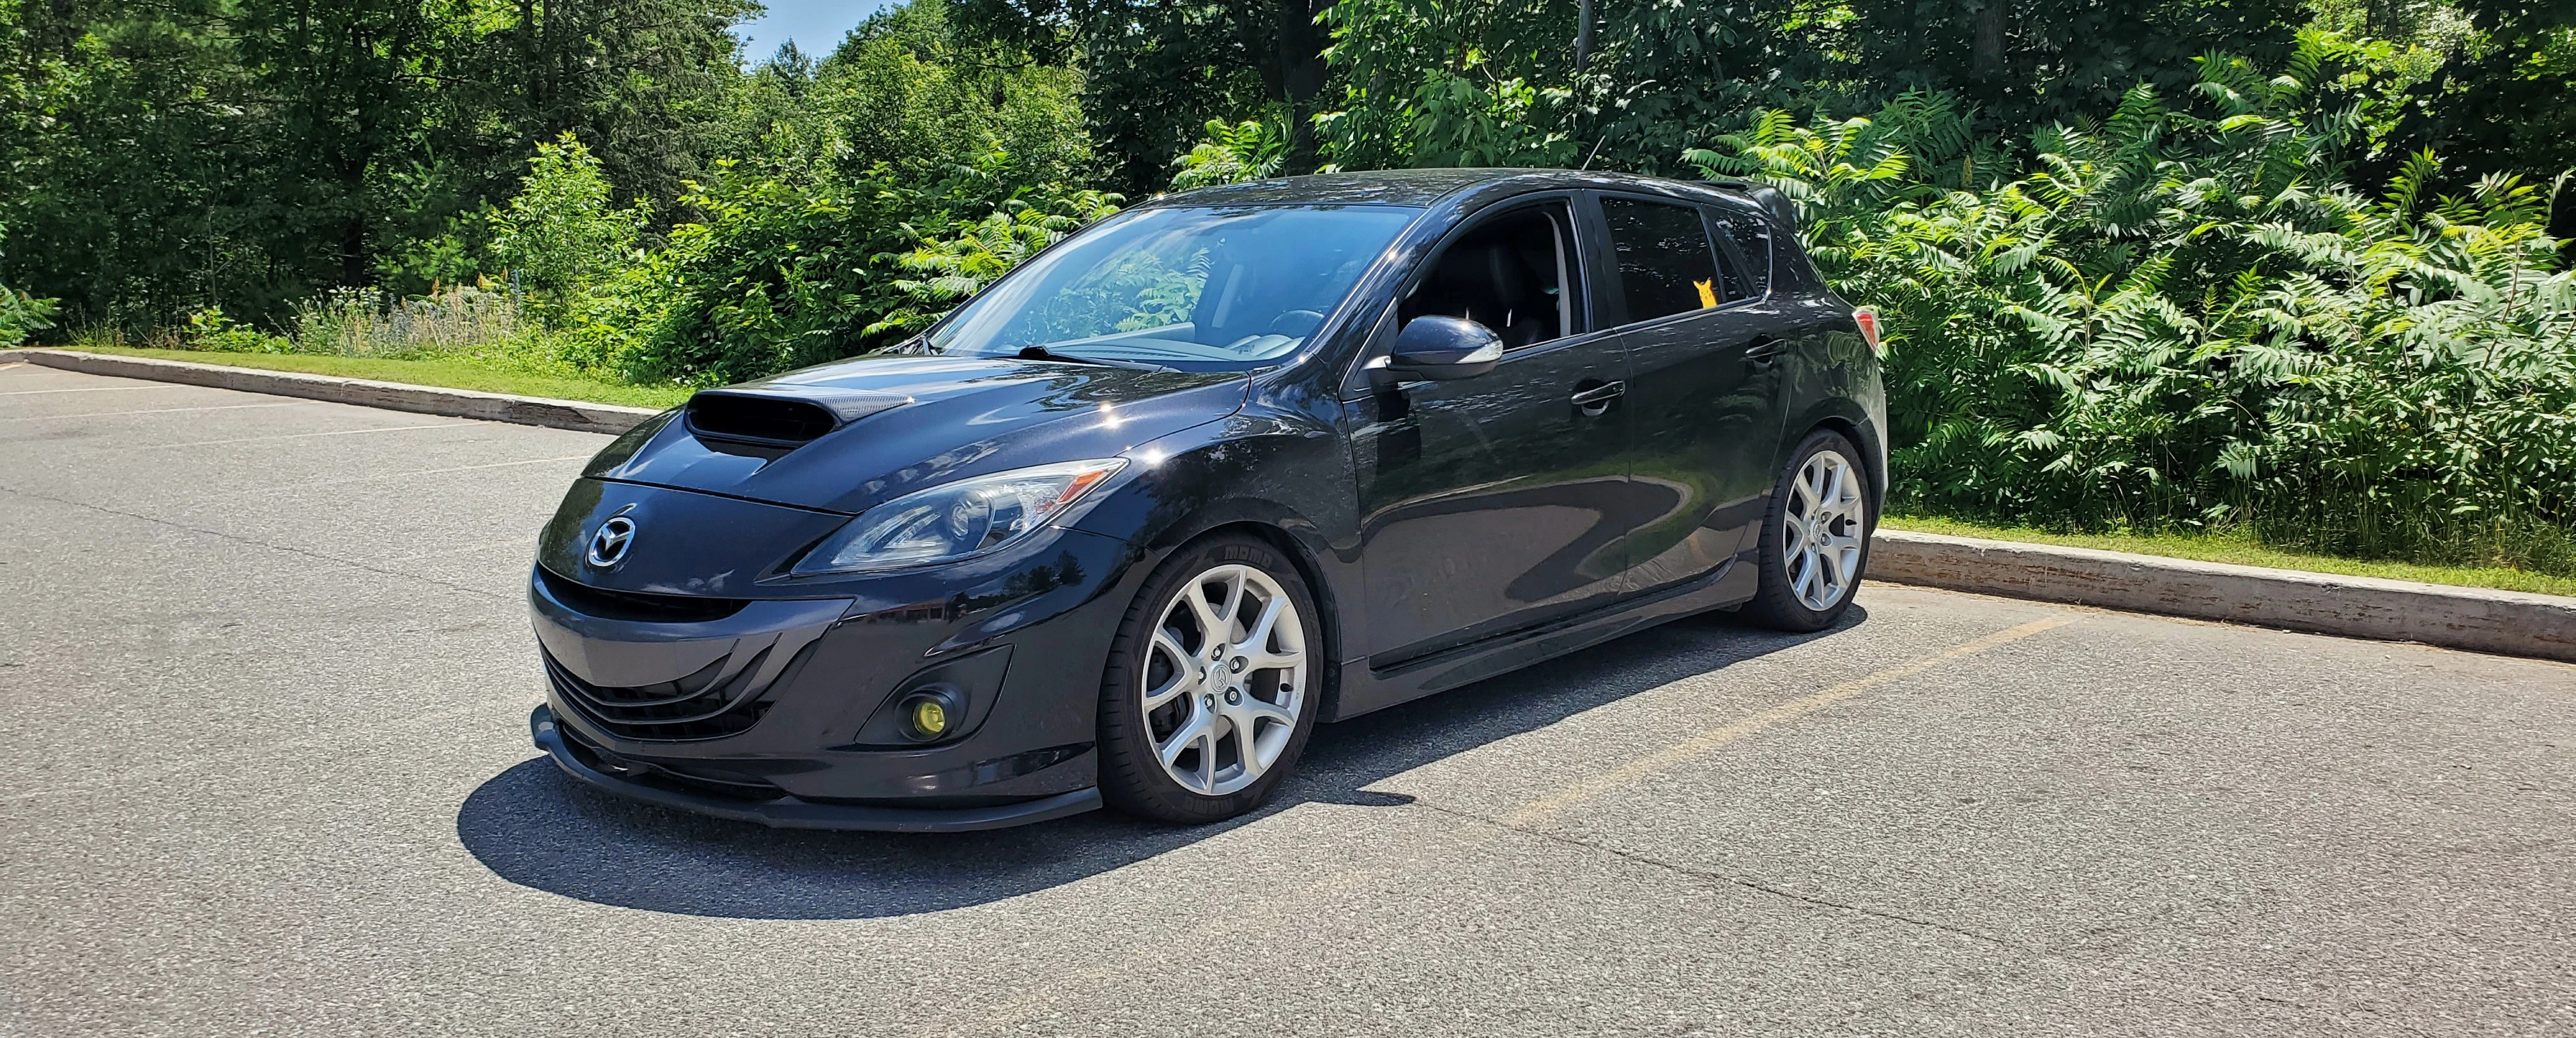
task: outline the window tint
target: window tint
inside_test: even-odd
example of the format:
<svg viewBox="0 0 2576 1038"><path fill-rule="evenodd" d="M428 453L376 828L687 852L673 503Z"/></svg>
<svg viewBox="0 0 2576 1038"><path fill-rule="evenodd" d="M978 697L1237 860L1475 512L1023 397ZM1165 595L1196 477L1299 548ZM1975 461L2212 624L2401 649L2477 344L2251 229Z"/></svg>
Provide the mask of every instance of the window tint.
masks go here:
<svg viewBox="0 0 2576 1038"><path fill-rule="evenodd" d="M1133 360L1191 370L1231 370L1288 356L1303 345L1393 240L1422 212L1416 207L1366 206L1190 207L1136 209L1099 223L1022 265L960 309L929 336L933 351L950 356L1010 356L1032 345L1079 358Z"/></svg>
<svg viewBox="0 0 2576 1038"><path fill-rule="evenodd" d="M1768 294L1772 263L1772 224L1768 218L1760 214L1726 207L1715 210L1722 224L1732 239L1747 268L1745 272L1746 296L1756 297Z"/></svg>
<svg viewBox="0 0 2576 1038"><path fill-rule="evenodd" d="M1700 211L1695 207L1618 198L1604 198L1601 203L1616 256L1629 321L1638 322L1723 304L1732 293L1719 272L1717 258Z"/></svg>
<svg viewBox="0 0 2576 1038"><path fill-rule="evenodd" d="M1566 287L1573 264L1568 246L1570 226L1562 203L1513 210L1479 224L1447 246L1398 309L1399 327L1417 317L1435 314L1477 321L1496 331L1508 349L1559 339L1573 326L1573 297Z"/></svg>

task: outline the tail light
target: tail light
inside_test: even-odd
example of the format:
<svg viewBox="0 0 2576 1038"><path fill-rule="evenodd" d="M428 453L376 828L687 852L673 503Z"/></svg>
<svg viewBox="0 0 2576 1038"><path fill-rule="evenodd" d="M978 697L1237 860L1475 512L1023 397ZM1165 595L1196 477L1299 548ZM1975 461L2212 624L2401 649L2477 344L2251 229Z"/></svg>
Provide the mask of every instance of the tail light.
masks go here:
<svg viewBox="0 0 2576 1038"><path fill-rule="evenodd" d="M1878 315L1873 308L1864 307L1854 310L1853 315L1865 340L1873 352L1883 356L1883 349L1881 345L1881 328Z"/></svg>

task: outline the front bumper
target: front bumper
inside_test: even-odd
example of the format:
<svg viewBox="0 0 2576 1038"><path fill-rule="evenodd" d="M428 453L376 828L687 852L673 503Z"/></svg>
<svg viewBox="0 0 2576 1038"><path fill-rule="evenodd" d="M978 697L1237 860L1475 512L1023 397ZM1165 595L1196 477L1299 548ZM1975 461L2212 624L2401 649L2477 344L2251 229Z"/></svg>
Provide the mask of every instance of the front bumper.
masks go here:
<svg viewBox="0 0 2576 1038"><path fill-rule="evenodd" d="M1030 801L972 808L931 809L814 803L789 795L770 801L747 802L706 794L697 794L620 778L603 769L619 765L587 761L569 745L550 707L540 704L530 715L531 736L536 746L547 753L563 771L574 778L620 796L705 815L784 828L929 833L978 831L1019 826L1087 812L1101 807L1101 795L1095 786Z"/></svg>
<svg viewBox="0 0 2576 1038"><path fill-rule="evenodd" d="M999 554L951 566L841 580L774 586L709 577L701 586L671 576L693 552L721 576L750 566L748 542L802 520L780 508L657 488L596 484L589 495L661 539L616 568L568 564L543 552L528 585L532 624L549 685L546 717L531 722L531 735L569 774L620 794L704 814L783 826L935 831L1019 825L1097 806L1095 724L1101 668L1117 624L1150 566L1128 541L1056 529ZM959 708L954 736L916 742L898 725L902 697L922 689L950 696Z"/></svg>

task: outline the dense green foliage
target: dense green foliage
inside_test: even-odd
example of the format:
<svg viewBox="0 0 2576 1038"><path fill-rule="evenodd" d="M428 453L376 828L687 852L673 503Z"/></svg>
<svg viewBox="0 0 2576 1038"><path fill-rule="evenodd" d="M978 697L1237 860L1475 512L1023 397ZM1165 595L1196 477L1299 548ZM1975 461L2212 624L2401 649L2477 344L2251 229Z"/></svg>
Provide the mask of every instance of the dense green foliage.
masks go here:
<svg viewBox="0 0 2576 1038"><path fill-rule="evenodd" d="M467 361L531 374L688 385L728 382L897 344L1034 252L1139 194L1338 167L1555 165L1767 179L1799 197L1819 260L1844 295L1887 312L1900 494L1910 508L2073 528L2226 528L2313 550L2576 571L2576 378L2558 171L2576 165L2576 3L2485 0L1839 0L917 0L867 20L827 55L783 50L746 68L728 27L756 6L739 0L0 0L1 346L30 335L234 351Z"/></svg>
<svg viewBox="0 0 2576 1038"><path fill-rule="evenodd" d="M665 243L589 289L572 325L580 360L637 378L726 383L889 345L920 321L900 316L923 305L919 261L905 258L926 243L957 239L994 214L1033 212L1079 221L1098 217L1110 203L1081 185L1092 166L1071 71L1034 63L1001 45L957 35L937 3L917 3L865 23L833 56L815 65L789 54L752 74L739 104L757 119L741 130L741 158L719 160L708 178L680 200L697 218L673 228Z"/></svg>
<svg viewBox="0 0 2576 1038"><path fill-rule="evenodd" d="M2431 558L2576 573L2576 279L2546 227L2554 185L2491 174L2457 195L2436 196L2440 163L2418 154L2377 198L2343 182L2368 114L2369 53L2321 33L2306 38L2281 75L2268 77L2243 60L2209 58L2187 105L2140 85L2098 129L2039 132L2017 178L1977 190L1959 190L1956 171L1975 160L1960 115L1943 97L1903 97L1871 117L1803 124L1777 111L1690 158L1715 174L1754 177L1789 190L1807 216L1818 263L1842 293L1886 314L1898 492L1910 506L1939 513L2087 528L2251 524L2268 542L2345 554Z"/></svg>
<svg viewBox="0 0 2576 1038"><path fill-rule="evenodd" d="M208 305L263 321L283 320L293 301L333 287L378 284L409 292L474 271L472 214L504 195L533 144L571 131L593 146L622 194L664 202L704 163L704 142L735 61L728 27L746 7L731 0L332 0L0 0L0 32L10 51L0 65L0 222L39 247L13 251L0 279L62 300L67 323L163 324Z"/></svg>
<svg viewBox="0 0 2576 1038"><path fill-rule="evenodd" d="M12 289L0 283L0 348L19 345L32 333L52 328L55 300L36 298L24 291ZM5 245L6 227L0 227L0 245Z"/></svg>
<svg viewBox="0 0 2576 1038"><path fill-rule="evenodd" d="M1326 29L1316 17L1334 6L1331 0L953 0L961 23L979 34L1024 48L1043 59L1073 61L1085 71L1085 112L1089 134L1101 150L1103 184L1110 190L1133 193L1161 189L1180 157L1193 150L1205 121L1267 121L1279 127L1283 140L1282 173L1312 173L1320 159L1311 121L1327 98Z"/></svg>

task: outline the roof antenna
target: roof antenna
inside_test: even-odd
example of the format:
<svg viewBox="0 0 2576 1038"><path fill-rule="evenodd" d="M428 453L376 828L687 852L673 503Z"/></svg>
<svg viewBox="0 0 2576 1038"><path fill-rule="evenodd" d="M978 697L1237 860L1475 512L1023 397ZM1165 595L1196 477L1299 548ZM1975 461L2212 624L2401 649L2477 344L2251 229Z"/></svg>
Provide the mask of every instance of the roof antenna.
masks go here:
<svg viewBox="0 0 2576 1038"><path fill-rule="evenodd" d="M1596 139L1596 143L1578 171L1588 171L1589 165L1597 156L1598 152L1606 141L1606 134L1602 137Z"/></svg>

